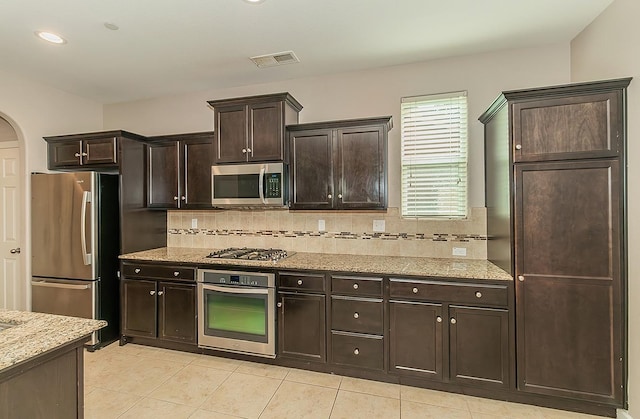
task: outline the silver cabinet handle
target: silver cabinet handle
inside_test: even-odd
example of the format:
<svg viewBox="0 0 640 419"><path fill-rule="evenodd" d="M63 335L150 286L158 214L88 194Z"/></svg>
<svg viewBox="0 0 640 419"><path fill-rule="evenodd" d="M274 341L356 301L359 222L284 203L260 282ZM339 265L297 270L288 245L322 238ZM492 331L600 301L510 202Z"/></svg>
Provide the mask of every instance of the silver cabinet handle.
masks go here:
<svg viewBox="0 0 640 419"><path fill-rule="evenodd" d="M81 155L81 154L77 152L73 155L76 157L80 157Z"/></svg>
<svg viewBox="0 0 640 419"><path fill-rule="evenodd" d="M246 154L247 153L247 149L245 148L243 148L242 151L243 154Z"/></svg>
<svg viewBox="0 0 640 419"><path fill-rule="evenodd" d="M247 153L251 153L253 151L249 148L247 148Z"/></svg>
<svg viewBox="0 0 640 419"><path fill-rule="evenodd" d="M353 352L354 354L355 355L359 355L360 352L358 348L355 348Z"/></svg>
<svg viewBox="0 0 640 419"><path fill-rule="evenodd" d="M278 306L279 308L282 307L283 303L282 305L282 302L278 302L277 304L277 308Z"/></svg>
<svg viewBox="0 0 640 419"><path fill-rule="evenodd" d="M181 196L181 200L184 201L186 201L186 197L185 196Z"/></svg>
<svg viewBox="0 0 640 419"><path fill-rule="evenodd" d="M302 285L303 283L303 282L300 278L297 282L298 285Z"/></svg>
<svg viewBox="0 0 640 419"><path fill-rule="evenodd" d="M174 277L178 277L180 273L179 271L174 271L173 273Z"/></svg>
<svg viewBox="0 0 640 419"><path fill-rule="evenodd" d="M327 198L330 199L332 198L332 194L328 194Z"/></svg>
<svg viewBox="0 0 640 419"><path fill-rule="evenodd" d="M164 291L158 291L157 295L158 294L160 296L164 294Z"/></svg>
<svg viewBox="0 0 640 419"><path fill-rule="evenodd" d="M353 284L353 289L356 290L359 288L359 285L356 283Z"/></svg>
<svg viewBox="0 0 640 419"><path fill-rule="evenodd" d="M517 144L516 146L515 144L515 148L516 150L520 150L522 149L522 145L521 144Z"/></svg>
<svg viewBox="0 0 640 419"><path fill-rule="evenodd" d="M342 194L338 194L338 198L341 199L342 199Z"/></svg>
<svg viewBox="0 0 640 419"><path fill-rule="evenodd" d="M418 293L418 288L416 287L415 286L412 290L413 293L416 294Z"/></svg>
<svg viewBox="0 0 640 419"><path fill-rule="evenodd" d="M156 292L154 291L150 291L150 295L155 295Z"/></svg>
<svg viewBox="0 0 640 419"><path fill-rule="evenodd" d="M13 254L19 254L21 253L21 249L19 248L14 248L10 250L10 253Z"/></svg>
<svg viewBox="0 0 640 419"><path fill-rule="evenodd" d="M136 274L140 273L141 269L139 268L135 268L134 271Z"/></svg>
<svg viewBox="0 0 640 419"><path fill-rule="evenodd" d="M355 312L353 315L354 319L358 319L359 317L359 313Z"/></svg>
<svg viewBox="0 0 640 419"><path fill-rule="evenodd" d="M450 324L456 324L457 322L455 318L451 318L450 322L452 323Z"/></svg>
<svg viewBox="0 0 640 419"><path fill-rule="evenodd" d="M524 281L524 276L520 275L519 274L518 279L521 283L522 282Z"/></svg>
<svg viewBox="0 0 640 419"><path fill-rule="evenodd" d="M87 154L89 153L83 152L82 151L81 156L85 157L89 155Z"/></svg>
<svg viewBox="0 0 640 419"><path fill-rule="evenodd" d="M477 298L481 298L482 297L482 293L478 291L478 292L475 293L475 295Z"/></svg>
<svg viewBox="0 0 640 419"><path fill-rule="evenodd" d="M174 196L173 199L174 201L178 201L179 197L178 196Z"/></svg>
<svg viewBox="0 0 640 419"><path fill-rule="evenodd" d="M437 316L436 319L436 320L438 323L442 323L442 318L441 316Z"/></svg>

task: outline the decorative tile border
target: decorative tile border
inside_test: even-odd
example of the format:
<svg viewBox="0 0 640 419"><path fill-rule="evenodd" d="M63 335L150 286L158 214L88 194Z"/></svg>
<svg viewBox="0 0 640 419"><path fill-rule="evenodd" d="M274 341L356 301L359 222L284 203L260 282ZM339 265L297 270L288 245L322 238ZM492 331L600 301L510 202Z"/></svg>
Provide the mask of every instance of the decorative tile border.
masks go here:
<svg viewBox="0 0 640 419"><path fill-rule="evenodd" d="M205 235L214 236L269 237L278 238L282 237L291 238L315 237L322 238L373 240L427 240L435 242L458 242L487 241L487 235L467 234L461 234L435 233L430 235L422 233L379 233L329 232L305 231L267 230L260 230L256 231L246 230L235 230L185 229L174 229L168 229L168 234L175 235Z"/></svg>

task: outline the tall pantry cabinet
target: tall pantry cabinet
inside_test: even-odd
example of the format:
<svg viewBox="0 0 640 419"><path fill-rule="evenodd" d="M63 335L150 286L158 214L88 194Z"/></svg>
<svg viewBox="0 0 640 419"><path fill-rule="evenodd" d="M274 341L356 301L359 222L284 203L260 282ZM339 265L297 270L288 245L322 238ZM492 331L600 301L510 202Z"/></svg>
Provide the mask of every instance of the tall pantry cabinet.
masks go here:
<svg viewBox="0 0 640 419"><path fill-rule="evenodd" d="M488 243L488 258L515 277L517 384L518 390L527 394L554 396L567 400L588 402L615 407L626 406L626 178L626 89L631 78L535 89L504 92L479 119L485 126L485 160Z"/></svg>

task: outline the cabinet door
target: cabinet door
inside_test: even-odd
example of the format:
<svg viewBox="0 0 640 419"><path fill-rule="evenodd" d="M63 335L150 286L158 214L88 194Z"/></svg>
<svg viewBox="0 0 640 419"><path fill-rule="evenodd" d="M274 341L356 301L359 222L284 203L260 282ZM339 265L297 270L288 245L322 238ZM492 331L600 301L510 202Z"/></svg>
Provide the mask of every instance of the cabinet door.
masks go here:
<svg viewBox="0 0 640 419"><path fill-rule="evenodd" d="M149 146L148 171L148 197L147 206L151 208L179 208L178 186L179 182L179 162L178 143L174 141L170 142L153 144Z"/></svg>
<svg viewBox="0 0 640 419"><path fill-rule="evenodd" d="M524 391L604 402L622 402L624 310L622 303L620 254L621 237L619 165L617 160L594 160L590 161L516 165L516 229L516 322L518 349L518 387Z"/></svg>
<svg viewBox="0 0 640 419"><path fill-rule="evenodd" d="M129 336L151 337L155 339L157 327L156 322L157 317L156 304L156 282L144 280L129 280L123 279L121 283L122 319L122 335Z"/></svg>
<svg viewBox="0 0 640 419"><path fill-rule="evenodd" d="M396 301L391 301L389 305L390 317L389 321L390 335L390 371L400 374L409 375L438 380L443 380L443 331L442 304L436 304Z"/></svg>
<svg viewBox="0 0 640 419"><path fill-rule="evenodd" d="M529 101L513 104L513 133L514 161L530 161L576 159L588 157L600 157L617 156L620 151L620 140L623 136L622 127L622 91L613 91L606 93L574 96L564 98Z"/></svg>
<svg viewBox="0 0 640 419"><path fill-rule="evenodd" d="M248 106L249 129L248 140L248 161L255 161L284 160L283 115L283 102L270 102L272 103L252 104Z"/></svg>
<svg viewBox="0 0 640 419"><path fill-rule="evenodd" d="M81 141L66 141L62 142L48 142L48 150L49 168L52 169L64 167L79 167L81 163Z"/></svg>
<svg viewBox="0 0 640 419"><path fill-rule="evenodd" d="M332 141L332 130L315 130L309 131L292 132L290 135L292 192L291 207L295 209L331 209L334 203L333 188Z"/></svg>
<svg viewBox="0 0 640 419"><path fill-rule="evenodd" d="M180 284L169 282L160 282L158 285L158 337L162 339L196 344L196 288L195 284Z"/></svg>
<svg viewBox="0 0 640 419"><path fill-rule="evenodd" d="M360 209L373 208L386 208L385 172L386 151L383 128L374 125L373 127L347 128L337 130L337 143L336 181L335 190L337 199L336 208L356 208Z"/></svg>
<svg viewBox="0 0 640 419"><path fill-rule="evenodd" d="M326 362L326 354L325 295L287 293L279 293L278 330L278 355L318 362Z"/></svg>
<svg viewBox="0 0 640 419"><path fill-rule="evenodd" d="M184 140L180 142L180 146L182 154L180 160L183 166L183 184L181 188L180 201L180 208L192 209L193 208L211 208L212 204L211 199L211 168L213 157L213 138L207 139L198 139Z"/></svg>
<svg viewBox="0 0 640 419"><path fill-rule="evenodd" d="M83 151L84 151L83 158L83 164L89 166L97 166L110 165L115 167L117 164L117 137L109 137L111 138L99 139L95 139L82 141Z"/></svg>
<svg viewBox="0 0 640 419"><path fill-rule="evenodd" d="M248 127L246 106L242 105L234 106L221 106L215 108L215 126L216 144L215 163L238 162L245 162L247 159L247 141L248 135L247 131Z"/></svg>
<svg viewBox="0 0 640 419"><path fill-rule="evenodd" d="M449 306L449 331L450 381L478 385L486 387L509 387L509 339L508 314L507 310L484 308Z"/></svg>

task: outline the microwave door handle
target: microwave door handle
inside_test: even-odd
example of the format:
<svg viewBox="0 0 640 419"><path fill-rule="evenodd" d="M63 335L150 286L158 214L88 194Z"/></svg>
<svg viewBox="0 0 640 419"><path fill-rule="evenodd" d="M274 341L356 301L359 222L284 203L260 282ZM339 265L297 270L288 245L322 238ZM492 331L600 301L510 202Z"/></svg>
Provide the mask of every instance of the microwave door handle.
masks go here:
<svg viewBox="0 0 640 419"><path fill-rule="evenodd" d="M269 289L267 288L261 288L239 287L219 286L207 284L203 287L206 291L207 290L215 291L223 293L240 294L261 294L268 295Z"/></svg>
<svg viewBox="0 0 640 419"><path fill-rule="evenodd" d="M84 265L90 265L92 255L87 252L86 233L86 215L87 205L91 199L91 193L88 191L84 191L83 194L81 212L81 217L80 221L81 225L80 227L81 235L81 244L83 256L83 261Z"/></svg>
<svg viewBox="0 0 640 419"><path fill-rule="evenodd" d="M263 204L267 204L267 200L265 199L264 186L264 178L266 169L264 165L260 170L259 179L259 196Z"/></svg>

